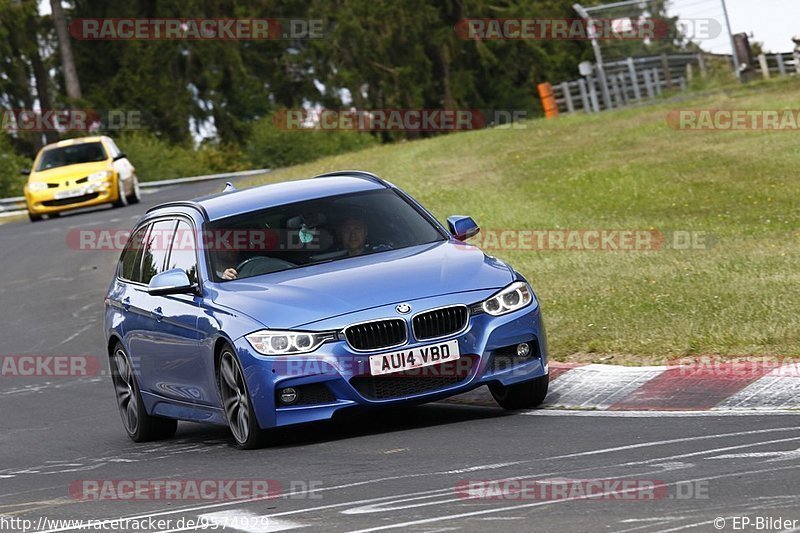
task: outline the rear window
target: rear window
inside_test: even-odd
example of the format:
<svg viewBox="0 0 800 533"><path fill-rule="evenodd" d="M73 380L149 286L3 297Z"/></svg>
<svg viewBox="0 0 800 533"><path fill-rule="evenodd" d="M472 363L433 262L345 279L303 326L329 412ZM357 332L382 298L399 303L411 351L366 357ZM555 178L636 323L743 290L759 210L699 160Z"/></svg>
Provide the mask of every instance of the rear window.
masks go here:
<svg viewBox="0 0 800 533"><path fill-rule="evenodd" d="M118 272L120 277L125 280L135 282L139 282L141 278L141 264L142 250L146 232L148 226L144 226L132 234L128 241L124 250L121 255L118 268Z"/></svg>
<svg viewBox="0 0 800 533"><path fill-rule="evenodd" d="M153 224L143 247L142 258L142 268L141 283L148 284L154 276L164 271L166 259L175 229L176 221L172 219L159 221Z"/></svg>

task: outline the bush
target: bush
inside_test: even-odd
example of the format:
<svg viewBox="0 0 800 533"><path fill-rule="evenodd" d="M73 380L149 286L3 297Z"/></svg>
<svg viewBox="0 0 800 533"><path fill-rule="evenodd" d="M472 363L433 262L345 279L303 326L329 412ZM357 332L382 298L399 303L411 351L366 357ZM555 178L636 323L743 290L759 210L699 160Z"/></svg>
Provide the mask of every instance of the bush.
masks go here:
<svg viewBox="0 0 800 533"><path fill-rule="evenodd" d="M378 140L368 133L338 130L332 131L314 130L292 131L281 129L275 126L272 116L267 116L254 124L245 147L245 154L255 168L278 168L306 162L323 157L362 149L377 144Z"/></svg>
<svg viewBox="0 0 800 533"><path fill-rule="evenodd" d="M21 174L20 171L31 166L32 162L27 158L16 154L7 136L3 133L0 137L0 198L19 196L23 195L23 186L27 178Z"/></svg>
<svg viewBox="0 0 800 533"><path fill-rule="evenodd" d="M174 145L148 132L133 132L119 137L116 142L126 154L131 162L136 168L136 172L141 181L151 181L243 170L251 167L242 152L230 147L224 147L209 143L201 145L197 150L187 145Z"/></svg>

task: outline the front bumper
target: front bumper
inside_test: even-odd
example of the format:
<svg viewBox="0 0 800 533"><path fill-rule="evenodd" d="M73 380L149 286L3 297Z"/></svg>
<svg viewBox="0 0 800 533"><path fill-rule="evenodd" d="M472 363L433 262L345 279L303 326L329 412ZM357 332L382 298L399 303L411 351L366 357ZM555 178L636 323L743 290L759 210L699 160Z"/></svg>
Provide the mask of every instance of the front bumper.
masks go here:
<svg viewBox="0 0 800 533"><path fill-rule="evenodd" d="M398 348L367 353L353 352L344 340L324 344L313 354L301 356L268 357L258 354L243 337L234 342L245 376L259 424L263 428L267 428L329 419L340 409L358 406L374 406L429 402L462 393L492 382L508 385L540 377L548 373L546 335L539 308L530 306L519 311L498 317L482 314L471 316L466 330L455 336L431 342L411 342L400 349L439 343L457 338L461 358L448 365L419 369L413 375L393 374L376 377L369 376L369 355L398 351ZM285 406L278 401L278 390L293 387L299 394L296 404ZM516 357L516 344L529 343L531 349L529 357Z"/></svg>
<svg viewBox="0 0 800 533"><path fill-rule="evenodd" d="M25 188L25 197L28 211L35 215L48 214L109 203L119 200L117 181L113 180L106 183L89 185L80 185L69 188L61 187L32 192ZM65 198L58 198L57 195L67 191L76 195Z"/></svg>

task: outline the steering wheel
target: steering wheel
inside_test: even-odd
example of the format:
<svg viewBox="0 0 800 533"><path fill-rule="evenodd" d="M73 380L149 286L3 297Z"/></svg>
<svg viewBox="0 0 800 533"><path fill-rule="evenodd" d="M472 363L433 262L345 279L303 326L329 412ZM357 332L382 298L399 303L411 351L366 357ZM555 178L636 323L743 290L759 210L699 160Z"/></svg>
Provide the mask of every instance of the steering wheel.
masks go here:
<svg viewBox="0 0 800 533"><path fill-rule="evenodd" d="M236 266L236 270L239 278L244 278L273 272L279 270L295 267L297 265L281 259L263 256L254 256L243 261Z"/></svg>
<svg viewBox="0 0 800 533"><path fill-rule="evenodd" d="M396 249L397 247L393 241L385 239L380 242L372 243L367 246L366 249L373 252L378 252Z"/></svg>

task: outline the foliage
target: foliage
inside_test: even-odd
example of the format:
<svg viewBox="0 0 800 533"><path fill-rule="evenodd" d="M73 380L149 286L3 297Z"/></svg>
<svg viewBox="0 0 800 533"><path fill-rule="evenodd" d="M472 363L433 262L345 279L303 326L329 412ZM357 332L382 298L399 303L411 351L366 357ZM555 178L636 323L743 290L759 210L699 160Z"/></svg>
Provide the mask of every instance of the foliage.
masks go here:
<svg viewBox="0 0 800 533"><path fill-rule="evenodd" d="M7 134L0 134L0 197L21 196L25 178L20 172L23 169L30 168L32 161L15 153Z"/></svg>
<svg viewBox="0 0 800 533"><path fill-rule="evenodd" d="M296 131L283 130L275 126L271 115L257 122L253 127L245 148L246 155L251 163L258 168L275 168L302 163L322 157L361 149L376 144L378 140L370 134L350 131L326 131L311 129Z"/></svg>
<svg viewBox="0 0 800 533"><path fill-rule="evenodd" d="M175 144L162 140L152 133L138 131L128 133L117 138L117 143L135 167L137 175L142 181L150 181L248 169L249 165L242 153L231 148L218 146L210 143L201 145L197 150L189 144Z"/></svg>

